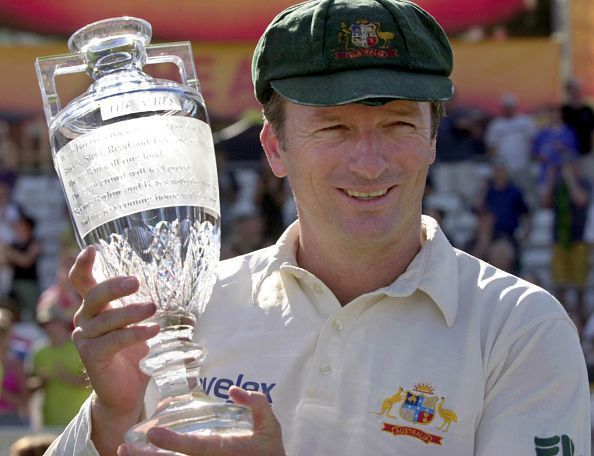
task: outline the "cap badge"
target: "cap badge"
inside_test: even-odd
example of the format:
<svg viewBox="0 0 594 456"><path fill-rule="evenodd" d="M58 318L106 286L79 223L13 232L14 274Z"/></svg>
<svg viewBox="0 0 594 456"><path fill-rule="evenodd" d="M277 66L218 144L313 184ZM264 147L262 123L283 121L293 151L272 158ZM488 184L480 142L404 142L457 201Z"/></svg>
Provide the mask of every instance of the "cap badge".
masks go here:
<svg viewBox="0 0 594 456"><path fill-rule="evenodd" d="M390 46L395 37L394 32L381 30L381 22L371 22L366 19L360 19L353 23L349 26L346 22L341 22L338 34L338 42L339 48L335 50L335 58L340 59L348 58L350 59L362 57L374 57L385 58L398 56L398 51Z"/></svg>

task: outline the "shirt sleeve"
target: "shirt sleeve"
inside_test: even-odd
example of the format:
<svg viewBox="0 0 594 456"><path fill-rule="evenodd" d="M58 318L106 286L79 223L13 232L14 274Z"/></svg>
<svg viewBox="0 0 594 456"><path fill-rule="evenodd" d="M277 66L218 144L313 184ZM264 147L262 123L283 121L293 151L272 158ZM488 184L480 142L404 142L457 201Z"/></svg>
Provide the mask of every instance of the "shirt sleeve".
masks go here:
<svg viewBox="0 0 594 456"><path fill-rule="evenodd" d="M91 439L91 401L96 393L92 393L82 406L79 412L68 425L62 433L45 452L43 456L62 456L66 455L77 456L100 456Z"/></svg>
<svg viewBox="0 0 594 456"><path fill-rule="evenodd" d="M529 455L591 456L591 411L589 389L584 359L575 327L567 317L544 316L539 321L531 322L494 347L488 364L483 414L476 431L475 456Z"/></svg>

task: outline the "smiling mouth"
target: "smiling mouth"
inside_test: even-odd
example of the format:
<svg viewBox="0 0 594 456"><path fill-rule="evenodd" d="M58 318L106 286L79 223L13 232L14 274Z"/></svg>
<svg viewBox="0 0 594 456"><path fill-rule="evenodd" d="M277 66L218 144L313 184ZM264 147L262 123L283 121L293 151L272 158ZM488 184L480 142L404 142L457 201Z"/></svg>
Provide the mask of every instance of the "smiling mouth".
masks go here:
<svg viewBox="0 0 594 456"><path fill-rule="evenodd" d="M362 200L369 200L379 198L383 196L387 193L389 189L388 188L373 192L362 192L351 190L345 189L343 190L348 196Z"/></svg>

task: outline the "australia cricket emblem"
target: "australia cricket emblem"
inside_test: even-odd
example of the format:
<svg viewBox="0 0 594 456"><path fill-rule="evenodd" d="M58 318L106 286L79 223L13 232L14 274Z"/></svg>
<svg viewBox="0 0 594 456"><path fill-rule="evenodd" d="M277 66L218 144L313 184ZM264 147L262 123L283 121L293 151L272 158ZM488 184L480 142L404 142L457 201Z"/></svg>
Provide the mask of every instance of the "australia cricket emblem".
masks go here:
<svg viewBox="0 0 594 456"><path fill-rule="evenodd" d="M400 408L399 414L401 418L412 423L417 423L422 425L426 425L432 422L435 416L438 399L433 393L432 389L429 385L419 384L411 391L406 391L406 396Z"/></svg>
<svg viewBox="0 0 594 456"><path fill-rule="evenodd" d="M338 47L334 49L334 57L338 59L354 59L364 57L370 57L383 59L388 58L398 57L399 53L396 49L392 47L392 43L395 38L395 32L388 30L383 30L381 22L372 22L366 19L359 19L353 23L343 22L340 25L337 36L338 40Z"/></svg>
<svg viewBox="0 0 594 456"><path fill-rule="evenodd" d="M376 32L378 25L374 23L370 23L367 21L357 21L357 23L351 24L350 28L351 30L351 40L354 45L359 47L368 48L373 47L377 44L379 40L378 36Z"/></svg>
<svg viewBox="0 0 594 456"><path fill-rule="evenodd" d="M452 423L457 423L458 417L454 411L444 407L445 397L435 395L436 389L429 383L422 382L416 384L409 390L399 387L393 395L389 396L383 400L379 411L372 411L374 415L379 415L396 422L384 422L381 431L387 432L395 436L407 436L419 439L426 444L442 445L444 436L433 434L433 427L441 433L447 433ZM395 407L398 407L398 416L395 415ZM442 422L436 427L440 420Z"/></svg>

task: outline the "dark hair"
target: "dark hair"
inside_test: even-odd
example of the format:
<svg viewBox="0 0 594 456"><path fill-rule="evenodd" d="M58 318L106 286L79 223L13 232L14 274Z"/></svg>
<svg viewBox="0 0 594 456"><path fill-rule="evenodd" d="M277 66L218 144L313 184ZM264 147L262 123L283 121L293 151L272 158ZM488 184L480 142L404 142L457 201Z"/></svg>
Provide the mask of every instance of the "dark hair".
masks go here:
<svg viewBox="0 0 594 456"><path fill-rule="evenodd" d="M56 436L53 434L40 434L38 435L28 435L21 438L14 442L10 448L10 456L42 456L51 445Z"/></svg>
<svg viewBox="0 0 594 456"><path fill-rule="evenodd" d="M18 220L19 222L23 223L33 231L34 230L36 225L36 221L24 212L20 211L20 216Z"/></svg>
<svg viewBox="0 0 594 456"><path fill-rule="evenodd" d="M274 133L281 142L283 141L284 126L285 118L285 111L284 107L286 100L274 90L271 97L263 106L262 112L264 118L271 126ZM443 102L437 101L430 101L431 113L431 134L432 138L436 137L438 128L441 121L445 114L445 106Z"/></svg>

